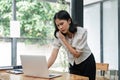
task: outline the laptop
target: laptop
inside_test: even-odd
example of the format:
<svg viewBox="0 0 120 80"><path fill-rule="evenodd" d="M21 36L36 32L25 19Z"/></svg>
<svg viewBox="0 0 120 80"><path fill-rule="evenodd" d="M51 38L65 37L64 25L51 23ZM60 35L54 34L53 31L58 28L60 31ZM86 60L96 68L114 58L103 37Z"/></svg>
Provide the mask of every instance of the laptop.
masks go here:
<svg viewBox="0 0 120 80"><path fill-rule="evenodd" d="M37 55L20 55L21 62L23 70L24 75L37 77L48 78L52 78L61 76L61 74L55 73L49 73L48 66L47 65L47 61L45 56Z"/></svg>

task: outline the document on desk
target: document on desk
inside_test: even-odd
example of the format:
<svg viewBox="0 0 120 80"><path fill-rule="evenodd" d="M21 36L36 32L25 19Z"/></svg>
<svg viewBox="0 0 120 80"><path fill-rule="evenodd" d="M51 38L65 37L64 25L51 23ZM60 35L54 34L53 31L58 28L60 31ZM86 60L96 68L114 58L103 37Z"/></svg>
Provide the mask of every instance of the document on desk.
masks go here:
<svg viewBox="0 0 120 80"><path fill-rule="evenodd" d="M17 74L22 74L23 72L23 70L21 69L13 69L11 70L7 70L8 73Z"/></svg>

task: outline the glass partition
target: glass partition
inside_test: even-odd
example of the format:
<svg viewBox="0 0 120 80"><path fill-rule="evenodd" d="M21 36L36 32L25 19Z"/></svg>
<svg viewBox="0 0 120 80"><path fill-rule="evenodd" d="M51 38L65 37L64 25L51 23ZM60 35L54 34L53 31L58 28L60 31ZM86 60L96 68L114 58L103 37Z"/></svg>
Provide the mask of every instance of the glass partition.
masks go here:
<svg viewBox="0 0 120 80"><path fill-rule="evenodd" d="M95 5L85 6L84 9L84 28L86 28L88 32L88 44L90 47L95 57L96 61L96 62L100 62L100 4L93 4Z"/></svg>
<svg viewBox="0 0 120 80"><path fill-rule="evenodd" d="M103 27L103 34L104 36L103 35L104 45L104 62L109 63L109 68L112 69L118 69L118 13L117 0L109 0L111 1L107 1L103 3L103 24L104 22Z"/></svg>
<svg viewBox="0 0 120 80"><path fill-rule="evenodd" d="M0 67L7 66L11 66L11 38L0 38Z"/></svg>

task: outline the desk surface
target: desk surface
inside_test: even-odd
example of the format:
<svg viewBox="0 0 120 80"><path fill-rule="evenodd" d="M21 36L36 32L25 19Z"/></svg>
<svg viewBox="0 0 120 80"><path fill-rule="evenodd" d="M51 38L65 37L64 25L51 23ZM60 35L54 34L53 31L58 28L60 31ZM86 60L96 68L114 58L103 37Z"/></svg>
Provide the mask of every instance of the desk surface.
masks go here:
<svg viewBox="0 0 120 80"><path fill-rule="evenodd" d="M23 74L15 74L5 73L7 72L3 70L1 71L0 72L0 80L89 80L88 77L80 76L76 75L63 72L58 72L62 74L62 75L63 76L54 78L50 79L47 79L35 77L26 76ZM56 73L58 73L57 71Z"/></svg>

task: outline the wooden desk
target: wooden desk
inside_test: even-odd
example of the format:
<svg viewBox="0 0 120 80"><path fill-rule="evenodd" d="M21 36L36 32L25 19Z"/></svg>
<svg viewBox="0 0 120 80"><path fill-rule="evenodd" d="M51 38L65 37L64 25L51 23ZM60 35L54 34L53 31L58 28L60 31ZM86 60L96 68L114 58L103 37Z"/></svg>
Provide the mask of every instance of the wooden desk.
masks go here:
<svg viewBox="0 0 120 80"><path fill-rule="evenodd" d="M4 70L0 71L0 80L89 80L88 77L80 76L72 74L66 73L62 72L64 73L60 72L59 73L63 74L61 75L63 76L54 78L50 79L47 79L35 77L26 76L23 74L14 74L6 73L6 71L2 71Z"/></svg>

